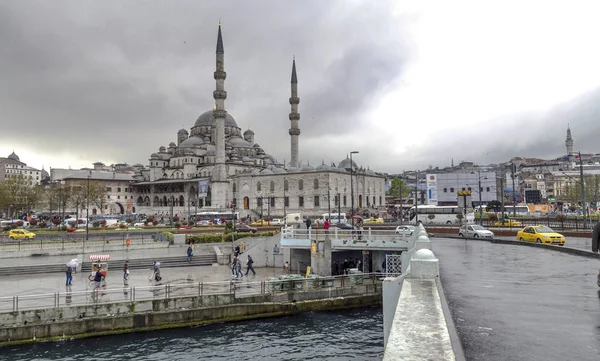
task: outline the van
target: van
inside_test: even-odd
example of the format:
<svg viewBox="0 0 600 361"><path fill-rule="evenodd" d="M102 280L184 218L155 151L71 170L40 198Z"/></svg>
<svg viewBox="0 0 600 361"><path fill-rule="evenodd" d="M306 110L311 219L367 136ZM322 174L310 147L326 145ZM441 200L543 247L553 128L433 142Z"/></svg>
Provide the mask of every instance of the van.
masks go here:
<svg viewBox="0 0 600 361"><path fill-rule="evenodd" d="M87 225L87 219L85 218L80 218L76 221L76 218L69 218L64 221L63 220L63 225L68 227L72 227L73 226L69 223L73 222L77 222L75 228L84 227Z"/></svg>
<svg viewBox="0 0 600 361"><path fill-rule="evenodd" d="M345 213L339 213L335 212L337 213L324 213L320 219L316 221L319 225L323 225L324 221L328 219L331 225L339 223L340 223L344 224L349 222L348 221Z"/></svg>

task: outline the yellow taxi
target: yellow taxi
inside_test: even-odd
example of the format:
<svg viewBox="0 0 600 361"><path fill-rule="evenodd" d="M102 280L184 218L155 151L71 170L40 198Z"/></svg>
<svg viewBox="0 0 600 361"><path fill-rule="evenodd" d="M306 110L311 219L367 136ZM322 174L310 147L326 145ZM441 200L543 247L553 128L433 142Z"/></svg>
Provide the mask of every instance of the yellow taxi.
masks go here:
<svg viewBox="0 0 600 361"><path fill-rule="evenodd" d="M492 223L492 226L495 227L521 227L523 226L521 222L511 219L505 219L502 221L497 221Z"/></svg>
<svg viewBox="0 0 600 361"><path fill-rule="evenodd" d="M365 224L383 224L384 222L385 221L381 218L368 218L370 219L366 219L362 222Z"/></svg>
<svg viewBox="0 0 600 361"><path fill-rule="evenodd" d="M268 221L266 220L258 220L253 222L249 225L256 227L257 226L268 226Z"/></svg>
<svg viewBox="0 0 600 361"><path fill-rule="evenodd" d="M9 231L9 238L13 240L24 239L34 239L36 235L35 234L24 229L14 229Z"/></svg>
<svg viewBox="0 0 600 361"><path fill-rule="evenodd" d="M565 245L565 237L561 234L556 232L550 228L546 226L527 226L517 233L517 239L521 241L541 243L548 244L557 244L561 246Z"/></svg>

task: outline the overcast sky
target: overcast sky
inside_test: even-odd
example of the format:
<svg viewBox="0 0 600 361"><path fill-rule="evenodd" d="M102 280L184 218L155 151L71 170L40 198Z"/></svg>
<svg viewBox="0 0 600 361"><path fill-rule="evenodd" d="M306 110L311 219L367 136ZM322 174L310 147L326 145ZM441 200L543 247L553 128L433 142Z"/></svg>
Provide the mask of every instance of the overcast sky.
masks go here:
<svg viewBox="0 0 600 361"><path fill-rule="evenodd" d="M0 156L6 156L14 149L24 162L36 167L87 167L97 160L109 164L121 162L147 164L150 154L176 140L176 131L183 127L189 129L200 114L213 108L215 49L218 18L222 19L225 54L227 109L241 128L255 130L255 141L280 161L290 161L289 111L291 61L296 55L300 100L300 159L311 164L338 162L351 150L357 150L356 163L377 171L391 172L444 165L465 160L481 163L500 162L518 156L555 158L565 153L564 138L570 123L577 151L600 153L600 87L599 6L591 1L538 2L424 1L190 1L51 1L7 0L0 2L0 106Z"/></svg>

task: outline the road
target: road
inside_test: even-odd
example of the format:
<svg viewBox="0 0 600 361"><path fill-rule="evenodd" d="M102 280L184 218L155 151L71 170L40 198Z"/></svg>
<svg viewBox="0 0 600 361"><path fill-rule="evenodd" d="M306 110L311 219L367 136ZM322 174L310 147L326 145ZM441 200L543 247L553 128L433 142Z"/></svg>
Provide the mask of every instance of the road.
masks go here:
<svg viewBox="0 0 600 361"><path fill-rule="evenodd" d="M440 272L442 282L467 360L484 360L488 361L521 360L533 361L562 360L600 360L600 291L596 284L596 277L600 268L600 261L543 249L455 239L432 238L432 249L440 261Z"/></svg>

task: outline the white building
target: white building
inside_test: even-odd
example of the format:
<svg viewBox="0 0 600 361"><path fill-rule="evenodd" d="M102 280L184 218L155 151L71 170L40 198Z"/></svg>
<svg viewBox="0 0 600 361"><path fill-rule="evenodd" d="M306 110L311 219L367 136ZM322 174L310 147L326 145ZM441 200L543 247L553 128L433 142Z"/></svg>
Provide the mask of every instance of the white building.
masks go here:
<svg viewBox="0 0 600 361"><path fill-rule="evenodd" d="M11 177L23 176L31 186L39 185L45 174L47 177L47 173L43 170L39 170L29 166L25 163L20 161L20 159L13 151L7 158L0 157L0 172L4 172L4 176L0 176L0 182Z"/></svg>

